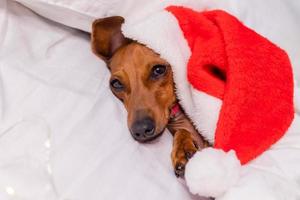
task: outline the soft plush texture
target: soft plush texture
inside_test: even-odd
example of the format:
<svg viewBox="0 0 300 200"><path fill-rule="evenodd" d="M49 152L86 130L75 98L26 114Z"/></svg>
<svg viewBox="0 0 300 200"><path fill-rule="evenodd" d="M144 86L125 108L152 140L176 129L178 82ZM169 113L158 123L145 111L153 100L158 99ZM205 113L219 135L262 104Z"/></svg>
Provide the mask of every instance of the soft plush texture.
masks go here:
<svg viewBox="0 0 300 200"><path fill-rule="evenodd" d="M185 177L190 190L194 194L200 194L204 196L211 196L211 191L217 196L221 195L235 184L239 178L240 174L240 169L241 165L236 156L235 152L231 150L228 154L221 150L216 150L210 147L204 149L193 156L186 167Z"/></svg>
<svg viewBox="0 0 300 200"><path fill-rule="evenodd" d="M253 31L244 26L234 17L220 10L204 12L200 13L187 8L179 7L169 7L167 10L173 13L177 19L180 26L192 52L187 68L187 76L188 80L193 87L198 90L220 99L223 101L219 116L217 128L215 135L215 147L223 149L224 151L235 150L239 159L242 163L246 163L262 153L283 136L290 124L294 116L293 96L294 91L293 78L291 66L289 59L286 53L278 47ZM214 72L216 70L223 74L222 77ZM277 89L273 91L269 91L271 86ZM199 100L196 104L202 104Z"/></svg>

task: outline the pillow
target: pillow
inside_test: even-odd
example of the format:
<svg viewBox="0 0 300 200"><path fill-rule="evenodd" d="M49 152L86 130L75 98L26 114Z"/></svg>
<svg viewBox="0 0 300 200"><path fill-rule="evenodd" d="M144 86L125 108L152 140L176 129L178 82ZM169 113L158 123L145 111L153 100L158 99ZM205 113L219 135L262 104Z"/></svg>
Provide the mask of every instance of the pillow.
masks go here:
<svg viewBox="0 0 300 200"><path fill-rule="evenodd" d="M45 17L68 26L86 31L90 31L90 23L96 18L101 18L115 15L119 15L125 17L127 21L138 23L138 21L159 10L163 9L169 5L181 5L191 7L197 10L213 8L225 8L236 7L228 0L197 0L199 1L191 0L163 0L165 1L157 0L90 0L86 1L80 0L14 0L20 3L31 9L37 13Z"/></svg>
<svg viewBox="0 0 300 200"><path fill-rule="evenodd" d="M95 17L93 12L88 8L93 7L93 1L88 1L92 4L83 3L79 1L73 0L75 1L61 0L16 0L20 3L24 5L32 10L38 14L42 16L65 25L82 30L88 32L90 31L90 25ZM104 10L99 9L98 13L103 13L104 17ZM108 9L104 5L101 9Z"/></svg>
<svg viewBox="0 0 300 200"><path fill-rule="evenodd" d="M37 13L45 17L68 26L79 29L85 31L90 32L90 25L94 19L106 17L115 15L119 15L124 17L128 20L136 19L134 20L137 21L156 11L162 9L168 5L173 4L180 4L184 5L188 4L197 9L197 3L192 0L163 0L165 1L157 0L91 0L87 1L77 0L15 0L31 9ZM207 0L202 0L200 5L207 4Z"/></svg>

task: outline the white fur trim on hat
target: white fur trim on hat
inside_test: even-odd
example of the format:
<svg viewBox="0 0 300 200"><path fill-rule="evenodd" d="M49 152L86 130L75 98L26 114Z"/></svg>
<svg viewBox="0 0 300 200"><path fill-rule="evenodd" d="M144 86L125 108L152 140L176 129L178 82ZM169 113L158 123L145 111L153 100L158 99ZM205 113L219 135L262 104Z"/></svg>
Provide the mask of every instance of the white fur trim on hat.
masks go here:
<svg viewBox="0 0 300 200"><path fill-rule="evenodd" d="M186 166L185 176L186 182L192 194L197 194L202 196L211 197L217 197L221 196L230 188L237 183L240 176L241 165L234 151L232 150L226 153L223 150L211 148L206 148L201 151L197 152L189 161Z"/></svg>

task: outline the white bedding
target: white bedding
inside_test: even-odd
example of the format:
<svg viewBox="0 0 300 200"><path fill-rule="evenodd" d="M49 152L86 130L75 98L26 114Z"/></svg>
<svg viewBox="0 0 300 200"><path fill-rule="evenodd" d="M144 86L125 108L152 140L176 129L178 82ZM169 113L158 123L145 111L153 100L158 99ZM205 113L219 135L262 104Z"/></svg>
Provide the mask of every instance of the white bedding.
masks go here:
<svg viewBox="0 0 300 200"><path fill-rule="evenodd" d="M182 184L178 182L173 173L170 160L171 138L167 133L154 144L141 145L131 139L126 127L126 115L122 106L112 95L108 88L108 71L102 62L91 53L88 35L78 31L67 28L39 17L30 11L17 3L1 1L1 41L0 70L1 80L1 112L0 163L0 200L13 188L16 196L29 199L98 199L192 199ZM53 183L56 190L56 194L51 185L51 180L46 171L46 160L44 143L47 139L49 133L51 139L50 158L50 163L53 173Z"/></svg>
<svg viewBox="0 0 300 200"><path fill-rule="evenodd" d="M84 33L50 21L35 14L20 4L7 0L0 0L0 200L13 199L54 200L109 200L166 199L179 200L200 199L190 195L184 184L173 175L170 157L172 137L167 133L153 143L141 145L133 140L128 131L126 123L126 113L120 102L114 98L108 88L109 73L104 64L90 52L89 35ZM294 65L295 75L300 79L300 23L300 5L297 0L281 1L260 1L256 0L251 3L229 4L230 8L242 17L249 26L258 28L261 33L268 36L288 51Z"/></svg>

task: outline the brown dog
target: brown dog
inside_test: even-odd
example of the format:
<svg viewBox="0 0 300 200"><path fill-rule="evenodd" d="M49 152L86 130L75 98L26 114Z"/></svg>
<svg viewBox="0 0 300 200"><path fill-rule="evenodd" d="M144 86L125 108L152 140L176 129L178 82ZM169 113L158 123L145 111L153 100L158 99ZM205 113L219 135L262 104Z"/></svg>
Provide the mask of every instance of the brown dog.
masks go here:
<svg viewBox="0 0 300 200"><path fill-rule="evenodd" d="M174 86L171 66L155 52L141 44L124 37L121 31L121 26L124 21L122 17L116 16L97 20L93 23L92 32L92 48L94 53L106 62L111 73L110 86L114 95L122 101L128 112L128 126L134 139L140 142L146 142L154 139L161 135L166 127L168 128L174 137L172 154L171 155L173 165L177 176L183 176L185 167L188 160L197 150L197 148L202 148L207 144L197 132L188 119L178 106L176 96L174 92Z"/></svg>

